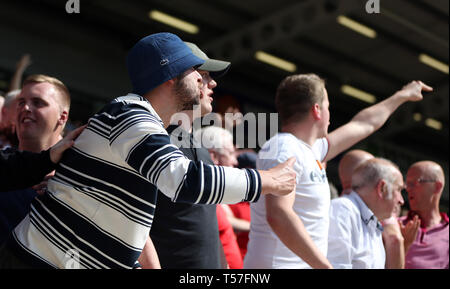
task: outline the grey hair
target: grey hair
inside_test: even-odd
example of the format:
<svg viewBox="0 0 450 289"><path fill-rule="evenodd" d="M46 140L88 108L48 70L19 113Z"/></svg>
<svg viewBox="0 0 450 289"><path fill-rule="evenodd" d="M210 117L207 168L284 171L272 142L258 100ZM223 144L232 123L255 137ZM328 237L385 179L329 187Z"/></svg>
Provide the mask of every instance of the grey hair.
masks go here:
<svg viewBox="0 0 450 289"><path fill-rule="evenodd" d="M393 185L396 180L396 176L395 172L399 170L398 166L389 160L382 158L374 158L368 160L364 162L355 169L353 173L352 180L352 189L356 191L357 190L363 188L371 188L376 186L380 180L384 180L388 187L388 193L391 194L393 187Z"/></svg>
<svg viewBox="0 0 450 289"><path fill-rule="evenodd" d="M18 89L10 91L5 95L5 100L4 105L5 107L9 107L20 93L21 93L21 89Z"/></svg>
<svg viewBox="0 0 450 289"><path fill-rule="evenodd" d="M194 132L194 138L196 142L200 142L204 148L213 150L219 152L224 148L226 143L230 143L233 144L233 136L229 131L217 126L209 126L198 130Z"/></svg>

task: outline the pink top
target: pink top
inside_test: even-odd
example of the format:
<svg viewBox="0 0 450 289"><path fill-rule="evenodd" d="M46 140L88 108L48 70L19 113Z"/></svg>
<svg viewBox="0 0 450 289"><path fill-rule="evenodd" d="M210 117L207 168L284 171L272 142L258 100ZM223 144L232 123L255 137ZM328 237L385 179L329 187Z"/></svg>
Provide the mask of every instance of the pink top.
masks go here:
<svg viewBox="0 0 450 289"><path fill-rule="evenodd" d="M420 228L418 233L416 239L411 246L406 255L405 269L449 269L449 218L445 213L441 213L442 219L441 223L429 229L424 228ZM407 217L401 217L400 220L405 224L413 217L413 213L409 213Z"/></svg>

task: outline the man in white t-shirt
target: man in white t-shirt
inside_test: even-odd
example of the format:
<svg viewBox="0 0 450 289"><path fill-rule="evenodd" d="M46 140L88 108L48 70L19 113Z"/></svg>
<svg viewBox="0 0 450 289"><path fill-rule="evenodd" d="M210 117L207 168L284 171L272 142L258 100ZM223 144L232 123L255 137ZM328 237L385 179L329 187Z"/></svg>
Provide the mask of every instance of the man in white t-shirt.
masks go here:
<svg viewBox="0 0 450 289"><path fill-rule="evenodd" d="M244 261L244 268L333 268L326 257L328 237L330 194L325 170L321 165L379 129L399 106L405 102L422 100L422 90L431 92L432 88L419 81L411 82L390 97L361 111L353 117L351 121L328 134L327 132L330 118L328 97L324 80L314 74L291 75L284 79L278 87L275 102L281 122L281 132L270 139L260 150L257 163L258 169L266 169L280 163L293 156L297 159L294 168L297 173L296 193L280 197L267 196L260 198L258 202L251 205L251 227L249 236L248 251Z"/></svg>

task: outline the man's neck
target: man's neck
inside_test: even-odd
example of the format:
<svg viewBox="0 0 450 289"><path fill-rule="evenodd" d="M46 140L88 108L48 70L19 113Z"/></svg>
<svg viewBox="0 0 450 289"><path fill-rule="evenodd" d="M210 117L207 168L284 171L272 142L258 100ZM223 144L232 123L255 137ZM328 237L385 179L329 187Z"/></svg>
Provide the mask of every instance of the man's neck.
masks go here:
<svg viewBox="0 0 450 289"><path fill-rule="evenodd" d="M419 211L415 212L419 215L421 222L421 227L424 228L430 228L435 226L441 222L442 220L442 216L441 216L438 208L436 208L429 210Z"/></svg>
<svg viewBox="0 0 450 289"><path fill-rule="evenodd" d="M176 112L177 111L167 108L162 107L164 106L152 105L156 112L157 112L163 123L165 128L166 128L170 125L170 121L172 117Z"/></svg>
<svg viewBox="0 0 450 289"><path fill-rule="evenodd" d="M19 147L18 145L19 150L24 151L28 151L38 153L44 150L48 149L55 144L61 139L62 139L62 136L58 134L46 140L42 139L23 139L19 140Z"/></svg>
<svg viewBox="0 0 450 289"><path fill-rule="evenodd" d="M161 119L163 123L165 128L166 128L171 124L170 121L173 115L178 112L177 109L176 103L174 103L173 98L169 96L162 87L158 87L143 96L145 98L149 101L151 105Z"/></svg>
<svg viewBox="0 0 450 289"><path fill-rule="evenodd" d="M282 132L290 133L299 139L311 146L313 146L315 142L317 139L316 135L310 124L305 121L306 122L294 123L290 123L286 125L283 125L281 129Z"/></svg>
<svg viewBox="0 0 450 289"><path fill-rule="evenodd" d="M381 211L378 205L379 204L376 199L375 196L376 193L374 191L362 189L358 189L358 191L356 192L361 199L365 204L372 212L376 217L378 220L382 220L386 218L388 218L388 216L384 216L381 214L382 210Z"/></svg>

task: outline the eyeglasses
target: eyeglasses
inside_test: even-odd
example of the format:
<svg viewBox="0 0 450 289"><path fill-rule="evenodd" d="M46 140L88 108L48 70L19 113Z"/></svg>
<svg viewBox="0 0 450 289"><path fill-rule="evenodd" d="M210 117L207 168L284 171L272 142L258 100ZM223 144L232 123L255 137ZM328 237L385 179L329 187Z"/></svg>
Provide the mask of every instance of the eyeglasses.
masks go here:
<svg viewBox="0 0 450 289"><path fill-rule="evenodd" d="M434 180L428 179L430 180L424 179L420 179L420 178L415 181L413 182L408 182L406 183L406 187L414 187L422 183L429 183L436 182L436 180Z"/></svg>

